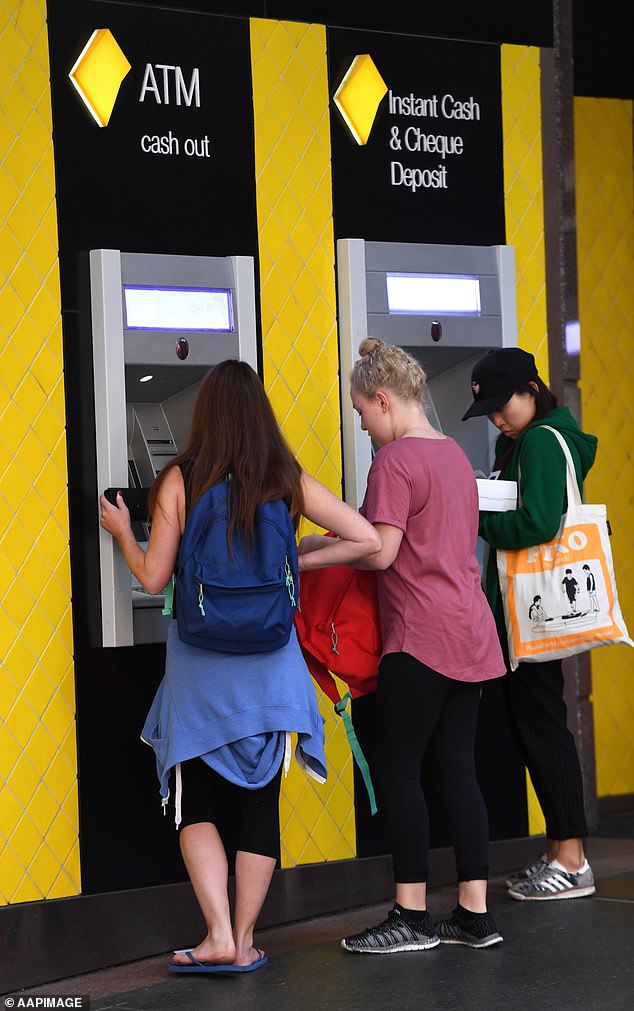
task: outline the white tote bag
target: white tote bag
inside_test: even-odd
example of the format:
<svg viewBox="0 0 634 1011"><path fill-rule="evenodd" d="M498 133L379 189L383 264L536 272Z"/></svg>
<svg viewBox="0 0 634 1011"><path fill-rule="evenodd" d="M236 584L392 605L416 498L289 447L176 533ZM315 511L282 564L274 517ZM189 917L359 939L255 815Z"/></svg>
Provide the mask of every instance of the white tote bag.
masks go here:
<svg viewBox="0 0 634 1011"><path fill-rule="evenodd" d="M570 450L561 434L549 426L544 426L558 439L566 459L568 508L556 536L549 543L514 551L497 550L497 565L506 623L511 670L515 670L520 661L537 662L561 658L602 645L617 643L632 645L619 605L615 579L605 505L582 504Z"/></svg>

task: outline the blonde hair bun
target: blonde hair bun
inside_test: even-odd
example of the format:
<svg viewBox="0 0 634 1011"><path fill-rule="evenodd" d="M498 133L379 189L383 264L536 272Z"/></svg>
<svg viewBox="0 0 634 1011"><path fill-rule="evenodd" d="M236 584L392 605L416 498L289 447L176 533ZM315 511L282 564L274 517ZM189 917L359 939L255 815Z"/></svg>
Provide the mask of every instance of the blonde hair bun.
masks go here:
<svg viewBox="0 0 634 1011"><path fill-rule="evenodd" d="M385 343L380 339L376 337L368 337L363 340L359 346L359 354L362 358L368 356L386 347Z"/></svg>
<svg viewBox="0 0 634 1011"><path fill-rule="evenodd" d="M420 363L399 346L387 344L378 337L368 336L362 340L359 346L360 357L354 365L351 376L352 385L363 395L372 398L380 387L384 387L394 392L405 402L411 399L422 400L426 385L426 374Z"/></svg>

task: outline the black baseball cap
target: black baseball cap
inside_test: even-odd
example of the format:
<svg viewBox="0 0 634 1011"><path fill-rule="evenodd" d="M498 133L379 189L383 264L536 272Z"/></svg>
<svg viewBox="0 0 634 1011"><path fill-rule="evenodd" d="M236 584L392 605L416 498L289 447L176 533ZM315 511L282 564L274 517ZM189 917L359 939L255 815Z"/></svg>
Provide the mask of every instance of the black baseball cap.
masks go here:
<svg viewBox="0 0 634 1011"><path fill-rule="evenodd" d="M463 417L463 421L473 417L487 415L501 409L517 390L538 379L538 374L533 355L519 348L504 348L490 351L478 361L473 369L471 385L474 401Z"/></svg>

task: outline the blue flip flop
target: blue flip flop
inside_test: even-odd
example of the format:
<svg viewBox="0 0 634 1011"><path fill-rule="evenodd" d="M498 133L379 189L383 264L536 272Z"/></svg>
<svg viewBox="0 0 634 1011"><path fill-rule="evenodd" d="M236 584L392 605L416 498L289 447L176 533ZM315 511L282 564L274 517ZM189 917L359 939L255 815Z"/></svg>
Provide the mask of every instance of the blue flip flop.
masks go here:
<svg viewBox="0 0 634 1011"><path fill-rule="evenodd" d="M172 973L191 974L196 973L217 974L234 974L254 971L266 964L269 957L259 949L255 949L260 957L248 965L241 965L217 963L204 963L196 959L191 950L184 950L180 952L186 955L192 964L180 964L172 962L168 963L168 971Z"/></svg>

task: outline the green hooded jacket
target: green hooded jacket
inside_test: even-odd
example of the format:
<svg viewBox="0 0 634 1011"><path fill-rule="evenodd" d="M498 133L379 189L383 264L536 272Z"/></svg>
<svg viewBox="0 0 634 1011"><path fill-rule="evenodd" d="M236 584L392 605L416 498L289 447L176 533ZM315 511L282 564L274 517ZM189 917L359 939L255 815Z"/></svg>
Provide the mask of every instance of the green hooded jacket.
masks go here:
<svg viewBox="0 0 634 1011"><path fill-rule="evenodd" d="M565 457L556 437L550 432L543 430L544 424L554 428L563 435L570 450L581 493L583 489L583 481L594 461L597 447L597 438L581 431L567 407L558 407L549 412L544 418L531 422L515 441L513 453L501 476L505 480L518 480L518 470L520 475L518 509L502 512L480 512L479 533L492 548L515 550L548 542L555 536L560 526L561 518L567 507ZM495 551L491 550L487 566L485 585L486 594L494 613L499 597L499 587ZM514 441L501 434L496 443L496 457Z"/></svg>

